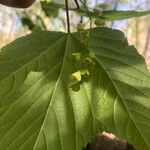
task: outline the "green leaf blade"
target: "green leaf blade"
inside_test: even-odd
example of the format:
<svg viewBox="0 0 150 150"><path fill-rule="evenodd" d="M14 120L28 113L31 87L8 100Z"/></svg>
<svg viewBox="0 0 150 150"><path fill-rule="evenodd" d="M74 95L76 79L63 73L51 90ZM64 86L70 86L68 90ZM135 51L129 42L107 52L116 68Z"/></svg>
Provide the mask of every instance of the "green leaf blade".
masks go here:
<svg viewBox="0 0 150 150"><path fill-rule="evenodd" d="M0 55L1 60L0 65L0 142L0 149L5 149L24 150L29 149L54 150L52 149L77 150L81 149L100 131L105 131L114 133L121 138L126 140L133 144L137 149L146 150L150 149L149 132L149 124L150 106L149 99L150 95L149 78L150 76L147 70L143 59L136 51L134 47L128 45L126 38L120 31L106 28L96 28L90 30L90 37L88 47L81 43L79 33L69 35L61 33L55 37L52 32L46 32L34 33L29 36L14 42L10 45L5 47ZM91 52L94 57L94 62L93 66L88 68L89 74L87 80L83 79L72 86L69 85L70 76L81 69L75 62L69 57L73 54L83 53L87 49ZM10 63L5 62L12 59L10 67ZM22 60L20 64L15 62L18 61ZM43 36L47 33L47 38ZM21 55L24 53L29 55ZM33 41L36 40L35 44ZM12 69L7 69L9 67Z"/></svg>
<svg viewBox="0 0 150 150"><path fill-rule="evenodd" d="M125 137L133 144L138 146L137 148L145 149L149 149L150 145L149 146L150 141L149 141L148 137L150 133L147 131L148 127L148 125L150 122L149 118L147 114L149 114L149 98L150 94L149 89L149 83L150 75L148 71L147 72L146 64L144 67L144 60L136 51L134 47L129 46L126 42L122 44L122 40L118 41L118 49L115 45L115 41L113 46L111 45L112 50L109 48L110 44L103 47L102 44L104 43L101 30L97 31L97 29L95 29L91 34L91 42L89 46L90 50L94 53L97 60L99 64L106 72L110 80L117 92L120 100L122 104L124 107L126 115L130 118L129 123L129 125L127 125L127 132ZM108 34L108 38L105 39L105 43L110 43L109 40L109 36ZM114 30L109 29L105 29L105 30L109 30L110 34L113 32L115 34ZM96 37L97 41L96 39L95 41L95 35L99 35L99 37ZM120 120L116 120L119 124ZM117 119L121 118L122 117L117 117ZM140 122L144 122L145 123L140 123ZM93 33L93 37L92 39L92 35ZM101 43L101 46L97 46L100 45ZM122 130L119 131L123 131L123 128ZM120 31L115 31L118 32Z"/></svg>

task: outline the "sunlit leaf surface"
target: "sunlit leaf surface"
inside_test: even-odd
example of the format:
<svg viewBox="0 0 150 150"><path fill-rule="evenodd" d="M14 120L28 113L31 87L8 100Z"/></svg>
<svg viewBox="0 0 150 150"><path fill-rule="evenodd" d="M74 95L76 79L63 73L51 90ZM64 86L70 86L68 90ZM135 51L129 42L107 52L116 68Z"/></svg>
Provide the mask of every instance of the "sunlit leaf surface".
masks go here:
<svg viewBox="0 0 150 150"><path fill-rule="evenodd" d="M99 131L104 131L111 132L123 139L128 141L140 150L150 150L150 75L146 68L143 57L139 55L133 46L129 46L125 37L120 31L106 28L95 28L90 31L88 42L88 46L83 45L80 33L73 33L70 35L63 33L52 32L46 31L36 32L25 37L19 39L7 46L3 48L0 54L0 149L17 150L81 150L94 136ZM72 80L71 75L78 81L71 85ZM81 56L72 58L75 54Z"/></svg>

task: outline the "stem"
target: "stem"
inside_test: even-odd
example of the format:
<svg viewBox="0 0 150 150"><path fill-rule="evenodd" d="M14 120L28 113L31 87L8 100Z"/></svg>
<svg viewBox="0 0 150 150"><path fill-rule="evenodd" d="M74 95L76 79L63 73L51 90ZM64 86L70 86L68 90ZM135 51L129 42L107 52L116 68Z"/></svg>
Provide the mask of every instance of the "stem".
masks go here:
<svg viewBox="0 0 150 150"><path fill-rule="evenodd" d="M69 14L68 1L69 0L65 0L66 11L67 23L67 33L70 33L70 25Z"/></svg>
<svg viewBox="0 0 150 150"><path fill-rule="evenodd" d="M80 7L77 0L74 0L76 4L77 8L81 8Z"/></svg>
<svg viewBox="0 0 150 150"><path fill-rule="evenodd" d="M87 9L86 2L88 1L84 0L84 2L81 0L80 1L81 3L87 11L88 13L88 7Z"/></svg>

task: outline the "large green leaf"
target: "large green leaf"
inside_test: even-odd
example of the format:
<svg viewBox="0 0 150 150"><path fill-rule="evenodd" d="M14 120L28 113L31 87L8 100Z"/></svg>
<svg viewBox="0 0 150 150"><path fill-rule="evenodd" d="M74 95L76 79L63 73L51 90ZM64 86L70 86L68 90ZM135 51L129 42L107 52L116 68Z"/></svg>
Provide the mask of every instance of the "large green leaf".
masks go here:
<svg viewBox="0 0 150 150"><path fill-rule="evenodd" d="M119 31L106 28L96 28L91 30L88 45L86 47L82 42L83 38L79 33L75 33L68 35L64 33L48 32L36 32L30 35L20 39L3 48L0 54L0 149L21 150L57 150L61 149L66 150L81 150L94 136L98 132L103 130L117 134L121 138L127 140L140 150L150 150L150 100L150 75L147 70L143 58L137 52L133 46L129 46L123 34ZM82 66L79 66L81 57L80 53L85 54L90 51L91 59L91 64L86 66L90 74L80 74ZM75 84L73 81L72 75L76 80Z"/></svg>

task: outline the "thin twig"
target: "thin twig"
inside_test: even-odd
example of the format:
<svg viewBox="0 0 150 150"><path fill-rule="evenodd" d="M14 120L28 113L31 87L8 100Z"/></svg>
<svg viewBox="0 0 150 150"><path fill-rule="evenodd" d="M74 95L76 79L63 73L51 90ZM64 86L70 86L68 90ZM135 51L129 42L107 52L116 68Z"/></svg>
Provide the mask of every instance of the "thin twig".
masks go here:
<svg viewBox="0 0 150 150"><path fill-rule="evenodd" d="M78 9L80 8L80 7L77 0L74 0Z"/></svg>
<svg viewBox="0 0 150 150"><path fill-rule="evenodd" d="M83 0L80 0L80 1L87 11L88 11L88 10L86 6L86 0L84 0L84 2L81 1ZM83 16L81 16L80 23L83 23Z"/></svg>
<svg viewBox="0 0 150 150"><path fill-rule="evenodd" d="M86 0L84 2L81 0L80 1L81 3L88 12L88 9L86 5Z"/></svg>
<svg viewBox="0 0 150 150"><path fill-rule="evenodd" d="M67 24L67 29L68 29L67 33L70 33L70 25L69 14L68 1L69 0L65 0L66 12Z"/></svg>

